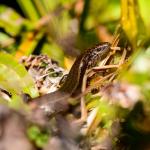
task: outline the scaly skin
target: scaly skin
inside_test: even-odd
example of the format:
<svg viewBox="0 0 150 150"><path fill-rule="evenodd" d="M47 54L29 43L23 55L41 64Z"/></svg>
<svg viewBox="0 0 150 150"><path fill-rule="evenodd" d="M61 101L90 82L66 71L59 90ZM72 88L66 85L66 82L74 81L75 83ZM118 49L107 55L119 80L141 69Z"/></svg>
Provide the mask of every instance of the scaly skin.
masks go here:
<svg viewBox="0 0 150 150"><path fill-rule="evenodd" d="M78 91L78 93L81 92L81 88L84 75L87 69L91 69L90 68L95 66L98 62L105 58L105 57L108 53L110 50L110 43L106 42L102 43L101 43L90 49L89 49L82 54L77 58L70 71L65 82L64 83L58 90L52 93L46 94L42 96L32 99L32 102L37 108L41 107L48 111L46 112L51 115L51 114L55 114L60 112L63 111L67 110L68 106L68 102L67 99L73 95Z"/></svg>

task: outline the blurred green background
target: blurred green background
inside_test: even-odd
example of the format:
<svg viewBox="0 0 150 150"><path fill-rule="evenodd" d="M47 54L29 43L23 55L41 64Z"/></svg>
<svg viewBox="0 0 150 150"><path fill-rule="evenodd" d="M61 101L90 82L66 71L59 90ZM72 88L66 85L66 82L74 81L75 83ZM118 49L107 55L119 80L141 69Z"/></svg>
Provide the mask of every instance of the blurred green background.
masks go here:
<svg viewBox="0 0 150 150"><path fill-rule="evenodd" d="M95 0L40 0L13 0L15 1L7 0L1 0L0 5L0 48L14 55L18 60L22 55L39 54L46 54L55 59L59 62L61 66L69 66L67 57L74 57L82 51L87 48L101 41L107 41L111 42L113 38L114 33L118 24L121 23L122 16L127 13L127 8L130 13L135 13L137 16L134 16L134 14L130 18L126 18L125 23L123 24L128 24L132 19L132 25L127 25L127 32L129 32L129 37L136 33L136 21L138 14L144 24L149 34L150 19L149 14L149 10L150 2L142 0L136 1L130 0L125 2L119 0L103 0L99 1ZM131 3L126 6L122 3L126 3L126 2ZM137 23L141 24L141 20Z"/></svg>

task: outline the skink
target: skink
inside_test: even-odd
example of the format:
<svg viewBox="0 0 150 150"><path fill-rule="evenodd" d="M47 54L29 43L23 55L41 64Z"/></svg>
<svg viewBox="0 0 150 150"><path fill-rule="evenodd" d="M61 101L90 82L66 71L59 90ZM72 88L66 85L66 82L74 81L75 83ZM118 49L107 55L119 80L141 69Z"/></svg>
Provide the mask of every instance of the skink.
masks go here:
<svg viewBox="0 0 150 150"><path fill-rule="evenodd" d="M89 49L79 56L74 63L63 85L56 91L52 93L46 94L42 96L32 99L31 104L35 104L33 105L36 106L37 109L42 108L49 114L51 115L52 114L61 112L67 110L68 106L68 98L77 93L81 92L82 82L87 69L91 69L90 68L95 66L98 62L105 58L108 53L110 50L111 44L107 42L106 42L98 44L94 47Z"/></svg>

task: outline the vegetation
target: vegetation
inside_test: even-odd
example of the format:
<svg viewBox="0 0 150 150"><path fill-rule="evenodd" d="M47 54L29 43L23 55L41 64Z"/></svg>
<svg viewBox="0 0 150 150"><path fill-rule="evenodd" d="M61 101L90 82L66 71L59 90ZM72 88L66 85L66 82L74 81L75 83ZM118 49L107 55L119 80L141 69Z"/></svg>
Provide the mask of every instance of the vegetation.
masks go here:
<svg viewBox="0 0 150 150"><path fill-rule="evenodd" d="M41 149L45 150L52 149L74 149L90 149L94 150L107 149L107 150L114 149L118 150L127 149L134 149L145 150L150 149L150 86L150 46L149 42L150 38L150 23L149 10L150 2L141 0L103 0L99 1L95 0L25 0L17 0L11 5L8 0L0 4L0 133L1 137L0 142L0 149L10 149L11 146L13 150L22 149ZM52 92L58 89L65 81L65 77L68 72L75 61L75 58L82 53L85 54L87 49L101 42L110 42L112 51L107 54L106 58L97 65L87 71L82 84L82 92L68 99L70 109L64 110L63 115L46 116L41 113L41 109L35 110L32 98ZM81 111L80 108L80 99L81 101Z"/></svg>

